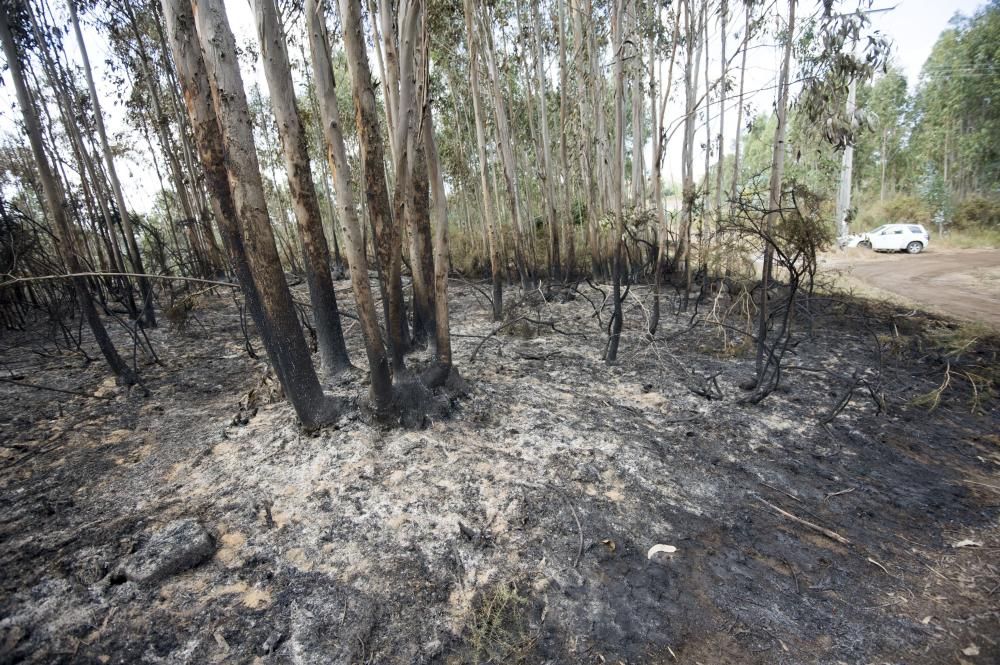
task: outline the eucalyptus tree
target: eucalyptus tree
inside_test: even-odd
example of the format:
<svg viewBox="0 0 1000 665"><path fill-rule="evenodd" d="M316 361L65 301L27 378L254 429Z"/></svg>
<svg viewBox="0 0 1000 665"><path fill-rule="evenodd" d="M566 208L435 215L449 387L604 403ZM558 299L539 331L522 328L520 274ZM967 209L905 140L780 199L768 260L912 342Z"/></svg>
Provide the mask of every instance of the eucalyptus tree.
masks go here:
<svg viewBox="0 0 1000 665"><path fill-rule="evenodd" d="M623 322L623 318L621 289L623 274L623 248L625 228L623 203L624 189L624 142L625 126L624 117L623 28L624 0L613 0L611 17L615 88L614 103L615 118L614 151L612 155L613 183L612 190L612 212L614 216L615 234L613 241L614 252L612 296L613 315L610 325L610 336L604 360L609 364L616 362Z"/></svg>
<svg viewBox="0 0 1000 665"><path fill-rule="evenodd" d="M544 69L544 54L541 35L542 21L538 3L534 1L531 5L531 25L534 72L539 132L537 139L537 171L541 180L542 204L549 228L549 270L550 278L555 279L560 278L562 270L561 265L560 232L556 207L559 200L554 182L558 177L554 171L556 166L552 158L547 99L547 87Z"/></svg>
<svg viewBox="0 0 1000 665"><path fill-rule="evenodd" d="M323 369L330 374L336 374L350 365L340 320L337 300L332 278L329 249L325 235L306 142L306 136L297 104L283 27L274 0L254 0L253 4L264 69L281 144L294 210L302 246L307 280L316 328L317 341Z"/></svg>
<svg viewBox="0 0 1000 665"><path fill-rule="evenodd" d="M160 41L159 13L158 3L142 4L130 0L109 3L100 22L113 46L112 51L133 79L132 97L128 102L135 123L143 126L147 123L154 128L181 214L176 224L180 227L190 249L197 274L206 277L214 276L223 269L221 253L209 221L208 211L198 186L198 174L186 159L184 146L188 129L182 114L172 108L177 102L174 81L165 44Z"/></svg>
<svg viewBox="0 0 1000 665"><path fill-rule="evenodd" d="M369 276L367 255L350 180L350 171L337 101L336 84L330 56L325 17L319 0L305 0L305 15L313 74L329 165L334 177L338 210L350 272L353 291L370 371L370 393L377 413L388 415L393 411L395 403L388 357L379 326Z"/></svg>
<svg viewBox="0 0 1000 665"><path fill-rule="evenodd" d="M1000 179L1000 114L993 100L1000 85L1000 69L996 64L1000 59L1000 2L990 0L970 16L956 16L950 28L940 35L922 71L913 98L913 129L908 148L913 162L913 181L919 181L935 174L942 180L948 198L959 199L973 193L996 195L996 184Z"/></svg>
<svg viewBox="0 0 1000 665"><path fill-rule="evenodd" d="M497 148L500 155L509 211L512 219L511 229L513 235L514 257L522 288L526 291L533 287L536 279L534 261L529 250L522 207L522 196L514 150L514 139L510 125L508 108L498 67L491 25L483 15L484 7L482 11L472 13L478 33L480 51L487 69L487 81L493 104L493 118L495 122Z"/></svg>
<svg viewBox="0 0 1000 665"><path fill-rule="evenodd" d="M328 423L337 416L337 404L322 392L280 263L268 212L252 133L246 96L237 58L235 41L221 0L199 0L187 11L185 0L163 0L164 13L170 28L172 47L180 78L185 81L185 96L198 142L202 164L208 174L211 169L210 185L220 217L229 228L229 249L235 268L245 259L247 268L236 271L248 297L258 299L257 317L263 340L278 377L301 422L309 429ZM220 164L224 164L226 179L222 178Z"/></svg>
<svg viewBox="0 0 1000 665"><path fill-rule="evenodd" d="M698 75L701 62L701 54L704 47L702 23L705 19L706 13L705 6L698 12L693 6L695 0L683 0L685 58L684 83L685 111L683 117L682 172L682 203L681 220L676 241L673 264L677 267L683 267L685 277L686 293L690 292L691 280L691 232L694 218L697 195L694 172L695 132L697 110L699 105L698 92Z"/></svg>
<svg viewBox="0 0 1000 665"><path fill-rule="evenodd" d="M395 179L393 202L391 206L386 175L385 155L368 57L360 4L357 0L340 0L338 4L351 83L364 175L367 208L372 227L381 282L392 371L399 372L405 368L403 357L408 347L408 326L405 318L401 274L401 225L409 184L410 153L407 149L408 128L412 128L415 122L416 85L413 73L413 49L417 25L419 0L404 2L399 14L400 34L399 44L408 51L399 58L400 74L396 77L397 85L390 84L390 93L386 103L392 106L396 125L389 130Z"/></svg>
<svg viewBox="0 0 1000 665"><path fill-rule="evenodd" d="M10 3L0 3L0 41L15 90L16 97L45 199L46 208L54 223L54 235L58 251L69 272L78 276L70 278L78 305L100 349L111 369L122 383L131 385L137 382L137 376L119 354L106 330L93 301L86 278L78 275L82 271L75 242L75 234L67 217L67 203L62 185L55 177L44 145L38 110L27 87L22 61L27 50L24 43L27 38L25 11ZM14 30L19 32L22 39L20 47L15 41Z"/></svg>
<svg viewBox="0 0 1000 665"><path fill-rule="evenodd" d="M870 85L860 86L858 90L858 106L866 112L868 128L860 133L856 150L856 161L859 167L855 185L862 194L873 198L877 188L879 202L884 202L891 189L898 187L900 161L903 156L905 141L908 137L907 115L909 111L909 102L906 78L898 68L891 67L886 73L880 76Z"/></svg>
<svg viewBox="0 0 1000 665"><path fill-rule="evenodd" d="M589 250L591 274L596 277L601 273L601 261L598 240L597 218L602 214L604 206L600 192L599 177L601 160L595 150L597 138L602 132L593 125L603 126L603 104L594 105L592 90L601 81L595 77L595 56L592 52L593 46L592 38L595 31L592 26L592 9L590 0L569 0L573 26L573 43L577 55L575 69L578 127L578 155L581 183L586 203L586 237Z"/></svg>
<svg viewBox="0 0 1000 665"><path fill-rule="evenodd" d="M500 320L503 309L503 271L500 253L500 235L490 185L485 128L486 122L479 76L479 56L480 40L475 25L473 0L463 0L466 34L466 45L469 55L468 69L475 124L478 168L480 174L483 218L488 238L492 283L492 297L493 319Z"/></svg>
<svg viewBox="0 0 1000 665"><path fill-rule="evenodd" d="M744 18L743 37L740 48L741 58L737 107L737 115L735 123L735 134L732 176L730 194L731 200L736 200L740 179L740 162L742 142L743 121L745 94L746 65L753 23L754 0L743 0Z"/></svg>
<svg viewBox="0 0 1000 665"><path fill-rule="evenodd" d="M672 10L668 16L673 26L670 42L670 55L666 82L661 91L658 111L654 105L653 114L654 120L652 166L652 181L655 212L657 219L657 244L654 274L653 304L648 327L648 333L651 337L655 335L659 323L661 307L660 291L667 251L668 229L663 199L662 168L668 138L665 128L665 115L667 105L672 93L674 68L678 47L681 21L679 10ZM660 11L657 11L657 24L661 21ZM651 62L656 56L651 48Z"/></svg>
<svg viewBox="0 0 1000 665"><path fill-rule="evenodd" d="M90 101L93 108L95 123L100 142L105 165L124 233L130 262L135 272L139 275L137 279L142 300L143 321L150 326L156 326L152 285L147 276L121 186L104 123L104 119L93 75L86 44L81 32L75 8L75 0L68 0L71 21L83 64L83 68L90 94Z"/></svg>
<svg viewBox="0 0 1000 665"><path fill-rule="evenodd" d="M110 187L94 147L92 153L92 128L86 102L88 96L80 90L65 58L65 51L61 47L61 33L53 28L56 19L47 14L50 8L42 3L35 9L28 3L25 8L43 75L52 94L65 135L76 163L85 203L92 209L96 207L101 213L100 217L91 215L100 228L108 249L109 265L119 273L130 273L122 246L125 241L124 235L116 233L120 216L110 207ZM115 292L133 319L140 320L141 313L136 303L131 280L123 274L108 279L109 290ZM50 135L54 133L55 123L47 104L40 104L45 129ZM52 151L58 165L59 151Z"/></svg>

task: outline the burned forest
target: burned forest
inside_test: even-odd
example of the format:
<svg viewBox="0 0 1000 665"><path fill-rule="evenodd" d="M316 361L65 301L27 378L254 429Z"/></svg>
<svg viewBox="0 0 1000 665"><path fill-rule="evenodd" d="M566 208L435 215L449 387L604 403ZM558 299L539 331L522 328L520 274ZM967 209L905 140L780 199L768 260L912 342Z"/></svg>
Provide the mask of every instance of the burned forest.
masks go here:
<svg viewBox="0 0 1000 665"><path fill-rule="evenodd" d="M0 663L591 664L911 664L1000 662L1000 115L1000 2L964 0L953 9L857 0L246 0L0 0Z"/></svg>

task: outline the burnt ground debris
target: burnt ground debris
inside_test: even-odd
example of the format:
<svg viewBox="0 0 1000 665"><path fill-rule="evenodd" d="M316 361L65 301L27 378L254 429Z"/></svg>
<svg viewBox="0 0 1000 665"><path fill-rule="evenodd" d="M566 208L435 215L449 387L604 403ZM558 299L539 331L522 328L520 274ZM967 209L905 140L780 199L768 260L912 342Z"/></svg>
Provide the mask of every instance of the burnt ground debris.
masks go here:
<svg viewBox="0 0 1000 665"><path fill-rule="evenodd" d="M479 290L454 283L454 354L468 390L414 428L379 428L357 406L365 384L356 377L330 388L353 405L336 425L311 436L299 430L261 362L246 355L238 313L229 298L204 295L185 330L157 329L149 334L162 363L140 367L149 396L114 385L100 365L46 349L37 332L7 333L1 358L6 374L83 396L0 383L0 662L165 663L239 662L310 663L739 663L998 662L1000 658L1000 438L988 380L979 401L956 380L931 412L924 400L958 359L928 345L923 332L949 323L863 303L813 302L812 332L799 337L780 390L755 406L739 402L753 362L732 330L690 325L692 312L665 319L657 342L644 340L642 298L626 301L626 332L618 365L607 367L600 358L605 338L584 291L528 294L496 335ZM205 529L213 550L139 584L124 573L176 520ZM846 391L841 376L861 376L885 395L885 412L861 388L827 426L819 423ZM961 352L983 366L996 365L996 341L980 339ZM351 353L362 358L358 329L347 326ZM646 557L655 544L674 545L676 553ZM696 390L710 380L719 388L714 400ZM410 357L418 370L426 351Z"/></svg>

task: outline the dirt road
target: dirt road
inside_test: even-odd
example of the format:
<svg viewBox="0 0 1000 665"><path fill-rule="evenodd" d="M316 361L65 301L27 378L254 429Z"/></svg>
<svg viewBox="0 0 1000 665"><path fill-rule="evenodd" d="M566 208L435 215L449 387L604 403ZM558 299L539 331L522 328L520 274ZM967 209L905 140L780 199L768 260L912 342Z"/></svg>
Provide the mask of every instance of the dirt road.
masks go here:
<svg viewBox="0 0 1000 665"><path fill-rule="evenodd" d="M850 250L846 255L829 255L822 266L829 271L838 271L856 285L888 292L910 304L958 318L985 323L1000 329L1000 250L931 250L918 255L876 253L862 249Z"/></svg>

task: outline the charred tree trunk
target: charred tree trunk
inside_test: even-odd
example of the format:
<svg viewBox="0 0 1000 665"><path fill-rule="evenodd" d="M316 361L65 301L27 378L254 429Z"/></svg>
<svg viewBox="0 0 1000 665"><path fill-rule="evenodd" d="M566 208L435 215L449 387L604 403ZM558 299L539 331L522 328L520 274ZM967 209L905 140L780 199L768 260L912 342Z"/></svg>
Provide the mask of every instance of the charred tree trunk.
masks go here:
<svg viewBox="0 0 1000 665"><path fill-rule="evenodd" d="M293 206L303 249L305 268L322 367L329 374L337 374L350 365L340 320L338 305L333 283L328 244L325 236L308 153L305 133L297 106L283 29L273 0L254 0L256 23L261 44L264 68L281 143Z"/></svg>
<svg viewBox="0 0 1000 665"><path fill-rule="evenodd" d="M63 189L54 176L44 147L38 113L28 91L21 63L21 56L15 44L11 26L11 16L7 5L0 5L0 38L31 149L49 212L55 223L55 236L58 251L70 273L82 272L73 243L73 233L66 215L67 205ZM111 369L121 382L130 385L137 382L137 377L118 353L106 330L94 304L85 277L76 277L71 279L77 301L100 349Z"/></svg>
<svg viewBox="0 0 1000 665"><path fill-rule="evenodd" d="M436 371L425 376L425 383L432 387L444 383L452 370L452 356L448 304L448 279L450 264L448 241L448 222L447 203L444 182L440 167L429 103L424 114L422 126L432 198L432 210L434 221L433 257L434 261L435 348Z"/></svg>
<svg viewBox="0 0 1000 665"><path fill-rule="evenodd" d="M375 94L366 49L361 17L361 9L356 0L340 0L339 5L353 95L356 122L359 134L366 200L382 282L382 292L387 314L386 327L393 372L404 371L403 355L407 350L408 331L403 331L406 325L401 278L401 233L398 225L403 221L401 215L394 219L385 172L384 148L378 118ZM396 172L398 189L401 174Z"/></svg>
<svg viewBox="0 0 1000 665"><path fill-rule="evenodd" d="M615 94L614 98L615 120L614 151L612 157L613 178L612 195L612 204L615 217L614 260L613 268L612 299L613 313L610 325L610 337L605 358L608 365L616 362L623 322L622 320L621 293L623 266L622 248L624 231L623 205L624 171L624 135L625 131L624 114L623 51L623 0L613 0L612 19L612 31L614 66Z"/></svg>
<svg viewBox="0 0 1000 665"><path fill-rule="evenodd" d="M369 278L367 254L350 181L348 163L337 102L333 69L331 64L325 26L325 19L318 0L305 0L305 13L315 83L329 165L333 173L339 214L355 300L369 364L371 380L371 396L377 412L386 416L392 412L394 401L388 359L379 326Z"/></svg>
<svg viewBox="0 0 1000 665"><path fill-rule="evenodd" d="M137 278L142 302L142 310L144 323L155 328L156 322L151 281L145 276L145 270L115 167L110 146L105 129L103 117L85 43L80 30L75 8L75 0L68 0L71 20L83 63L83 67L91 96L96 128L99 136L111 186L120 217L127 249L134 271L141 276Z"/></svg>
<svg viewBox="0 0 1000 665"><path fill-rule="evenodd" d="M192 122L200 125L196 130L215 152L200 149L206 171L223 161L227 173L233 208L238 221L249 273L258 295L266 334L264 338L285 392L305 427L314 428L329 422L337 416L334 402L324 396L314 369L282 269L270 223L251 127L249 112L236 54L235 42L221 0L196 0L192 4L194 21L181 13L184 0L163 0L165 13L174 13L175 39L190 39L191 27L196 27L209 85L193 89L200 97L207 96L210 90L217 120L192 117ZM187 43L183 55L194 59L192 44ZM221 183L215 182L217 194L226 196L219 188Z"/></svg>

